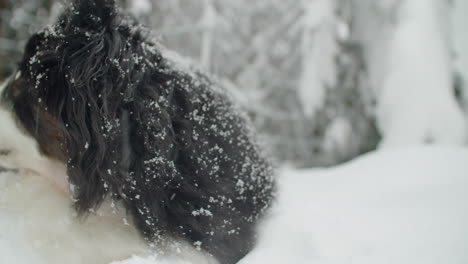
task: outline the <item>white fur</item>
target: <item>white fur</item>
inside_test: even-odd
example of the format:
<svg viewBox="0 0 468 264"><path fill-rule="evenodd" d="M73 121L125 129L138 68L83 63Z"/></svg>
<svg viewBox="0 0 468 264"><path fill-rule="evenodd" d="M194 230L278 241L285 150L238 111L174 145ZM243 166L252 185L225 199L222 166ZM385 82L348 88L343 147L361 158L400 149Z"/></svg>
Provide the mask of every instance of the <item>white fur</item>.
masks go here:
<svg viewBox="0 0 468 264"><path fill-rule="evenodd" d="M109 263L114 260L125 259L135 254L141 255L150 253L149 249L132 226L126 225L120 213L101 215L93 214L84 220L78 219L72 209L69 197L58 191L42 178L32 174L14 175L18 179L13 180L3 189L1 207L3 212L7 212L10 217L17 219L19 236L29 243L40 262L55 264L63 263L74 264L100 264Z"/></svg>
<svg viewBox="0 0 468 264"><path fill-rule="evenodd" d="M4 105L0 105L0 150L10 150L10 155L0 155L0 166L12 169L18 169L19 173L12 175L8 181L0 188L0 217L7 215L11 218L18 236L30 246L39 263L56 264L104 264L128 259L135 255L142 256L149 256L154 254L170 256L193 263L216 263L216 261L184 242L174 240L156 249L149 246L141 237L119 204L107 200L97 212L91 212L87 218L79 219L73 209L67 181L65 165L61 163L42 156L39 151L37 142L19 127L13 115ZM0 173L0 182L4 182L6 175ZM0 236L2 228L10 228L5 226L0 226ZM0 89L0 94L4 91L4 85Z"/></svg>
<svg viewBox="0 0 468 264"><path fill-rule="evenodd" d="M10 151L10 154L6 156L2 155L0 157L0 166L6 168L32 171L41 175L47 175L49 181L50 181L57 187L65 191L67 190L66 178L53 178L50 176L60 175L64 175L65 168L64 165L54 160L49 159L41 155L39 151L37 142L23 130L19 128L18 123L15 119L13 113L9 111L6 106L2 104L0 107L0 123L2 127L0 130L0 151ZM0 86L0 94L2 94L5 88L5 83Z"/></svg>

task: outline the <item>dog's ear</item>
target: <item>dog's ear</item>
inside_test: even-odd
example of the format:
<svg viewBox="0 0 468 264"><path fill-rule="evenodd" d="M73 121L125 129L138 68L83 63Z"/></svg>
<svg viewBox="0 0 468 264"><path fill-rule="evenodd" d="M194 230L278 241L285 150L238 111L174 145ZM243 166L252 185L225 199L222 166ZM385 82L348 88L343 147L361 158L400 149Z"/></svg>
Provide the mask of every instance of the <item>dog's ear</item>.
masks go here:
<svg viewBox="0 0 468 264"><path fill-rule="evenodd" d="M65 81L65 106L60 114L61 121L66 128L66 136L69 180L74 186L75 205L79 213L85 213L90 209L97 207L104 198L108 195L118 196L128 176L131 159L128 144L130 133L129 114L130 110L128 102L132 100L132 95L136 85L141 76L130 76L130 72L135 72L136 63L133 55L138 47L130 33L131 29L122 23L122 16L117 11L114 0L74 0L70 9L59 19L59 30L66 40L61 51L61 73ZM145 71L139 71L136 75L141 74Z"/></svg>
<svg viewBox="0 0 468 264"><path fill-rule="evenodd" d="M69 180L73 187L76 208L81 214L93 208L97 207L107 194L117 195L128 175L130 164L130 154L128 148L130 103L133 99L136 88L144 77L148 65L143 63L142 54L146 54L146 58L157 63L157 59L141 50L145 35L127 21L123 22L124 17L119 13L114 0L73 0L60 16L54 25L34 35L27 44L25 54L20 66L28 83L29 90L25 97L33 104L28 111L35 114L40 104L45 106L39 109L46 112L57 121L57 126L63 130L64 150L67 162ZM30 131L38 130L32 124Z"/></svg>

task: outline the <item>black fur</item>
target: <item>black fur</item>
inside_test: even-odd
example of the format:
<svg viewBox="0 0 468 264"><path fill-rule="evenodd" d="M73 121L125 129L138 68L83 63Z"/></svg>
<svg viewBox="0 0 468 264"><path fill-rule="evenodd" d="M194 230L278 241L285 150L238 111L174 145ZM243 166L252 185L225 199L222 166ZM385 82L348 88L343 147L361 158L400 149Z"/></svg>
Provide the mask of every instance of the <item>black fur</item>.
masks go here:
<svg viewBox="0 0 468 264"><path fill-rule="evenodd" d="M106 196L121 200L134 220L136 226L147 240L158 242L167 237L185 238L213 255L223 264L235 263L253 247L256 223L272 202L274 187L272 171L255 142L246 118L240 113L218 85L201 72L181 70L165 57L159 45L150 39L151 35L133 19L117 11L114 1L108 0L75 1L61 16L56 24L34 35L29 41L19 68L22 74L20 78L9 84L14 110L23 126L43 145L63 138L59 147L67 164L70 183L74 186L75 208L82 215L98 207ZM51 150L51 155L61 160L61 155ZM50 120L55 121L54 131L50 132Z"/></svg>

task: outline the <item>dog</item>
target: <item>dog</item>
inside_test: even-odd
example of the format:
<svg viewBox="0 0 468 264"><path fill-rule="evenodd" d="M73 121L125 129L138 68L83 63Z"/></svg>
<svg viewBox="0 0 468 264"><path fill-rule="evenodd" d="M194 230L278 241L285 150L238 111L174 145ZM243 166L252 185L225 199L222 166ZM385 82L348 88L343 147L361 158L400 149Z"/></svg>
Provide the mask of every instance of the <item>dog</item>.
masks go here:
<svg viewBox="0 0 468 264"><path fill-rule="evenodd" d="M75 263L93 263L92 259L103 252L101 243L116 243L115 248L121 249L119 258L132 255L146 247L153 249L167 248L168 241L176 241L185 248L212 258L219 264L236 263L254 247L256 236L256 228L267 212L275 197L274 171L267 157L255 138L255 134L246 116L216 80L189 63L183 63L156 41L151 32L135 19L118 8L114 0L74 0L66 6L54 24L34 34L28 41L16 72L5 82L1 89L0 114L0 166L24 172L24 177L17 176L17 187L6 187L11 207L26 208L30 202L35 207L25 212L34 229L34 218L52 221L72 207L77 221L74 231L57 231L43 223L41 236L48 236L48 232L60 232L62 242L69 246L70 254L82 260ZM78 240L87 245L86 251L65 241ZM108 257L98 261L113 261L111 252ZM113 233L111 239L102 232Z"/></svg>

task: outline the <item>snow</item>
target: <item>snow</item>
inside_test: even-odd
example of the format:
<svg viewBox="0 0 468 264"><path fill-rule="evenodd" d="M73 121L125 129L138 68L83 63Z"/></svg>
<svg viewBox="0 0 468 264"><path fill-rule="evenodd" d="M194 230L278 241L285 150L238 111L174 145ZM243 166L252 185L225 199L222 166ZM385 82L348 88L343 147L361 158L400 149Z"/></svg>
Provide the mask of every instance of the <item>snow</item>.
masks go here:
<svg viewBox="0 0 468 264"><path fill-rule="evenodd" d="M348 120L344 118L338 117L331 121L325 132L325 136L322 143L322 147L326 152L330 152L334 151L344 157L346 156L346 152L353 139L352 136L352 126Z"/></svg>
<svg viewBox="0 0 468 264"><path fill-rule="evenodd" d="M333 1L325 0L319 0L308 3L304 3L304 16L299 22L303 37L301 45L302 53L304 57L301 77L299 81L298 93L301 104L305 114L310 116L314 115L316 111L322 109L325 102L326 92L327 88L335 86L336 70L335 58L338 53L338 45L335 38L335 28L338 26L334 24L333 15L335 5Z"/></svg>
<svg viewBox="0 0 468 264"><path fill-rule="evenodd" d="M370 72L377 99L376 115L379 129L383 135L382 147L389 147L428 142L439 142L457 144L466 143L466 118L454 96L453 85L453 69L450 44L447 33L449 20L446 14L448 9L448 1L430 0L409 0L401 1L389 0L385 6L379 6L385 16L375 12L373 17L367 19L359 18L361 30L365 31L360 38L365 44ZM360 6L363 14L367 11ZM390 8L394 11L383 11ZM385 18L378 18L379 15Z"/></svg>
<svg viewBox="0 0 468 264"><path fill-rule="evenodd" d="M111 264L193 264L191 263L183 260L158 258L159 257L154 256L146 257L141 257L135 256L127 260L121 261L112 262Z"/></svg>
<svg viewBox="0 0 468 264"><path fill-rule="evenodd" d="M258 247L240 264L311 263L318 264L377 263L381 264L392 263L407 264L468 263L468 229L466 225L468 218L468 209L466 188L468 187L468 149L452 147L413 147L375 152L337 168L297 171L285 171L281 180L281 198L271 218L264 226Z"/></svg>
<svg viewBox="0 0 468 264"><path fill-rule="evenodd" d="M203 3L204 8L204 12L200 20L200 25L203 29L203 33L202 42L200 50L200 59L201 65L208 70L211 70L211 60L213 49L214 40L213 31L215 29L217 22L217 14L214 6L212 0L204 0Z"/></svg>
<svg viewBox="0 0 468 264"><path fill-rule="evenodd" d="M132 0L134 1L130 1L130 5L129 8L130 12L136 16L142 16L140 15L150 14L152 9L152 5L151 1L147 0Z"/></svg>
<svg viewBox="0 0 468 264"><path fill-rule="evenodd" d="M466 224L468 220L468 194L466 190L468 186L468 148L445 146L414 146L396 149L386 149L368 154L356 160L334 168L301 170L283 169L280 178L280 197L269 218L261 225L260 238L258 245L251 254L244 258L239 264L282 264L287 263L306 264L365 264L369 263L429 264L444 263L457 264L468 263L468 228ZM14 233L20 223L7 222L9 210L1 209L0 214L0 263L34 264L43 262L38 261L31 245L34 241L19 240ZM136 256L124 261L116 261L111 264L194 264L184 260L168 257L140 257ZM0 183L8 180L7 174L3 174Z"/></svg>
<svg viewBox="0 0 468 264"><path fill-rule="evenodd" d="M30 249L27 241L17 239L16 230L10 230L10 224L6 224L6 220L4 216L5 212L1 212L0 223L1 228L0 237L0 263L35 264L41 264L43 263L34 257L33 253Z"/></svg>

